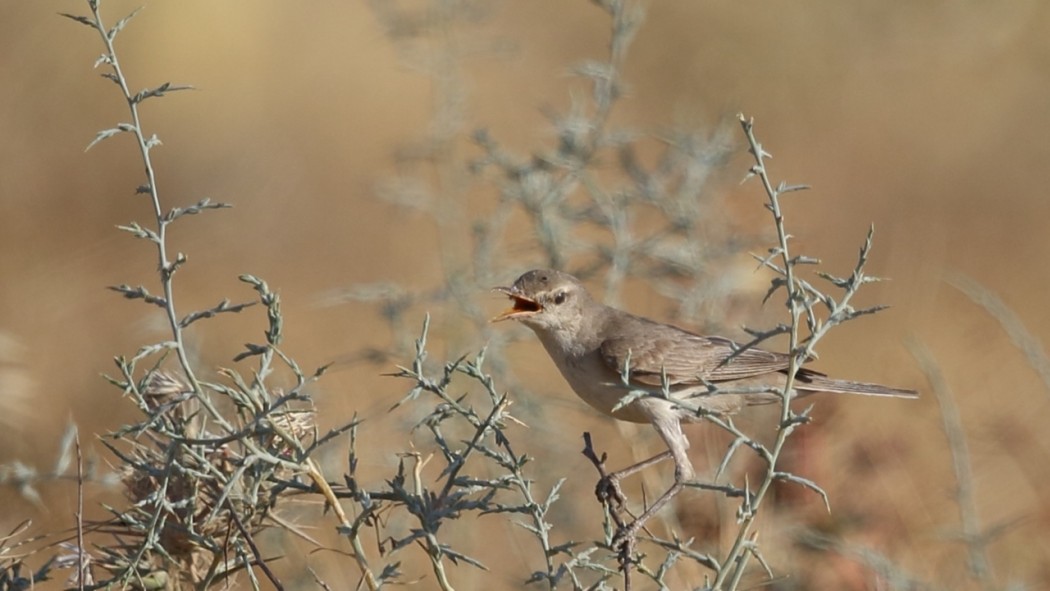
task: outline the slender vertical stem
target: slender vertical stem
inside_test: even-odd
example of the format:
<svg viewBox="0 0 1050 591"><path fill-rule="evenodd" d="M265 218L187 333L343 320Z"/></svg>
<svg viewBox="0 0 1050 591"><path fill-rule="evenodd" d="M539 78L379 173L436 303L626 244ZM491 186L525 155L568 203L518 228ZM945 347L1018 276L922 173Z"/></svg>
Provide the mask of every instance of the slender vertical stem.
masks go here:
<svg viewBox="0 0 1050 591"><path fill-rule="evenodd" d="M765 159L768 155L754 136L753 121L740 115L740 121L756 164L751 169L752 174L759 178L769 199L767 206L772 213L776 227L780 257L782 261L791 321L789 332L789 349L791 357L787 371L787 380L781 393L780 422L778 426L776 439L767 458L767 470L756 492L750 500L745 498L746 509L742 511L736 537L712 586L716 589L724 588L737 589L751 553L748 542L754 520L761 505L776 478L776 464L793 427L791 420L793 416L790 405L795 375L806 353L798 350L802 292L796 281L788 244L788 235L785 229L783 212L780 207L778 190L772 185L765 167Z"/></svg>
<svg viewBox="0 0 1050 591"><path fill-rule="evenodd" d="M995 588L994 579L986 550L986 539L982 533L975 499L974 478L969 449L961 416L947 381L929 350L916 340L908 344L913 355L919 363L931 386L940 408L943 428L951 456L956 479L956 498L962 530L962 537L968 552L968 567L971 578L987 591Z"/></svg>
<svg viewBox="0 0 1050 591"><path fill-rule="evenodd" d="M172 277L184 258L180 254L174 262L169 257L166 239L166 229L170 221L165 217L159 194L156 174L151 158L151 139L144 134L138 107L139 100L131 91L119 61L114 44L116 31L107 29L100 14L100 2L89 0L88 4L91 10L95 26L106 48L106 62L113 70L112 80L118 85L128 106L132 120L131 131L135 138L143 165L147 183L145 187L149 193L154 216L157 224L157 244L158 266L165 303L164 308L180 366L195 396L215 420L225 428L232 431L233 427L204 393L189 359L184 340L184 332L177 314L174 298L175 294Z"/></svg>

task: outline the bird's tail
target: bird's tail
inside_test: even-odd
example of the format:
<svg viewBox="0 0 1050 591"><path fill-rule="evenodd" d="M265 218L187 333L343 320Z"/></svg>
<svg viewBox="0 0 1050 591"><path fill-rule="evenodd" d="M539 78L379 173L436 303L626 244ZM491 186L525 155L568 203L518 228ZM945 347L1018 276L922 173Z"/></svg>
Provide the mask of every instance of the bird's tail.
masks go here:
<svg viewBox="0 0 1050 591"><path fill-rule="evenodd" d="M918 392L914 390L887 386L871 383L833 379L813 370L803 369L796 374L795 388L802 391L853 394L873 396L904 398L918 398Z"/></svg>

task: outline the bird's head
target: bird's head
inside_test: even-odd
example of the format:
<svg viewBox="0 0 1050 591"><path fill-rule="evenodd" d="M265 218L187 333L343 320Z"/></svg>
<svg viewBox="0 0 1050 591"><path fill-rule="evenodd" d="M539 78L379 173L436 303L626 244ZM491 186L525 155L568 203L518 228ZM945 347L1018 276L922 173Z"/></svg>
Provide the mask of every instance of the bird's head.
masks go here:
<svg viewBox="0 0 1050 591"><path fill-rule="evenodd" d="M578 326L586 308L592 301L584 286L574 276L555 270L540 269L527 272L519 277L510 287L496 287L492 289L506 295L512 300L513 306L494 318L492 322L507 320L517 320L534 330L547 332L572 331Z"/></svg>

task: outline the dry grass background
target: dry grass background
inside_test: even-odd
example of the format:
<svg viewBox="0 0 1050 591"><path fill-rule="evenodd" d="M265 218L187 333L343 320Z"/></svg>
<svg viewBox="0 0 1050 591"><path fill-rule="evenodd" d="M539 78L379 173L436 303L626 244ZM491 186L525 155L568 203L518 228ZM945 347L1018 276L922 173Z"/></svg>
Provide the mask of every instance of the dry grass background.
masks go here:
<svg viewBox="0 0 1050 591"><path fill-rule="evenodd" d="M998 581L1050 587L1048 484L1050 390L991 315L944 281L944 272L963 273L997 294L1037 338L1050 339L1050 274L1044 261L1050 256L1050 108L1050 5L1040 1L891 3L810 0L793 2L653 3L625 66L630 96L615 110L614 123L652 129L709 121L740 111L756 117L778 173L815 189L790 202L800 246L836 269L848 268L869 221L877 227L873 272L894 279L869 289L866 303L889 303L894 310L839 330L823 345L819 367L828 373L930 390L905 341L915 337L931 350L954 391L971 445L979 517L985 525L1019 520L988 545ZM164 146L155 154L167 197L187 203L208 195L236 206L176 227L173 242L191 261L179 278L184 309L208 306L224 296L244 294L235 276L250 271L281 291L287 322L286 349L305 365L318 365L389 338L371 306L325 306L326 294L356 283L388 280L422 288L441 280L433 252L439 239L430 220L376 199L374 186L397 171L392 155L429 125L434 88L404 63L365 2L226 2L154 0L121 37L125 65L137 88L169 80L198 87L144 107ZM78 1L3 3L0 10L0 298L0 460L49 464L70 419L87 434L115 427L131 410L98 375L111 370L113 358L163 334L150 309L121 301L103 286L152 281L154 258L113 226L146 217L146 202L131 193L141 171L123 137L82 152L97 130L126 117L111 90L90 71L97 41L55 13L81 11ZM833 515L820 515L818 499L802 495L796 508L809 522L891 556L902 569L951 589L964 585L964 547L946 537L959 526L951 465L933 395L916 403L821 400L810 433L806 472L831 493ZM468 39L497 47L464 63L469 121L523 152L553 137L539 107L567 108L570 64L603 53L608 25L587 2L499 3ZM594 476L578 451L580 430L591 429L615 457L628 458L609 423L594 417L567 391L536 345L518 346L511 364L548 391L573 424L533 425L530 433L562 452L559 470L573 475L562 496L589 501ZM402 393L401 385L378 376L380 367L339 367L314 395L332 424L359 412L376 423L397 426L384 412ZM191 345L210 367L226 364L243 341L256 338L262 322L250 314L203 323ZM44 528L69 526L74 492L67 482L42 486L43 508L3 490L0 531L28 515ZM721 176L742 223L764 224L755 187L734 185L748 165L740 150ZM871 588L871 576L825 558L808 588ZM513 587L529 561L525 548L502 570L498 583ZM658 317L667 311L658 301L633 292L628 299L637 312ZM706 500L682 508L683 521L704 532ZM464 589L493 582L458 569ZM385 471L396 459L379 454L363 461ZM481 291L473 297L495 312L503 302ZM108 14L123 14L138 4L113 0ZM505 270L508 283L524 269L512 259ZM697 442L719 439L694 427Z"/></svg>

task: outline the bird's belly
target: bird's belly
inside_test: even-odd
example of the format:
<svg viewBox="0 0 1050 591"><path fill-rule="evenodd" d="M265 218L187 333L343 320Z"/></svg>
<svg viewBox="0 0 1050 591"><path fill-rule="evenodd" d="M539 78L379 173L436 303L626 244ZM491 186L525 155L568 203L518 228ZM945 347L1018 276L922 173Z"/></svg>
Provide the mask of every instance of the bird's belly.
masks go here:
<svg viewBox="0 0 1050 591"><path fill-rule="evenodd" d="M673 404L668 401L649 397L642 398L614 411L622 399L630 393L630 389L623 385L619 376L610 371L599 359L586 359L558 364L563 376L576 394L589 405L606 415L629 422L646 423L652 422L656 415L662 415L668 412L673 412Z"/></svg>

